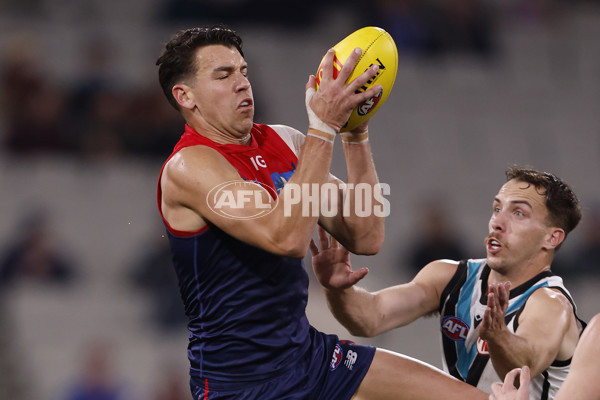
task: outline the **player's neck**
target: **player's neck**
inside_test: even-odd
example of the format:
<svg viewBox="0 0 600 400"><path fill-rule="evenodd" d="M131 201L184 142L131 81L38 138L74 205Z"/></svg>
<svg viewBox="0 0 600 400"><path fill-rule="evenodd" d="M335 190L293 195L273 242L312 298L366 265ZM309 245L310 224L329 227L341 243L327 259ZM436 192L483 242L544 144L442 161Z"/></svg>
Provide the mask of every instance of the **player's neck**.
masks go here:
<svg viewBox="0 0 600 400"><path fill-rule="evenodd" d="M550 269L550 264L533 264L525 266L521 266L521 268L505 269L492 269L488 279L488 283L500 283L510 281L511 283L511 290L519 286L533 278L542 272Z"/></svg>
<svg viewBox="0 0 600 400"><path fill-rule="evenodd" d="M216 135L206 136L213 141L220 144L226 144L247 145L251 145L252 137L249 131L248 133L240 137L236 136L228 135Z"/></svg>
<svg viewBox="0 0 600 400"><path fill-rule="evenodd" d="M243 132L231 131L233 132L226 132L222 131L210 126L204 126L200 125L196 126L191 126L197 133L207 138L216 143L221 144L228 144L243 145L247 146L251 144L252 138L251 131Z"/></svg>

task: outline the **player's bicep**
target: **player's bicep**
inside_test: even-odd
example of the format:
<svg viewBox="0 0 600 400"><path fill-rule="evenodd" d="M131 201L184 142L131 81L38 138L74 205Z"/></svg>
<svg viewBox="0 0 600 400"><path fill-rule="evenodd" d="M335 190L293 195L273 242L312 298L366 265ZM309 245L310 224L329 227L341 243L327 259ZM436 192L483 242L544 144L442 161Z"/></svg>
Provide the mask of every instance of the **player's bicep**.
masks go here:
<svg viewBox="0 0 600 400"><path fill-rule="evenodd" d="M519 324L515 332L516 335L527 341L533 352L534 364L531 369L538 372L550 365L556 358L569 327L570 319L572 312L569 302L563 295L548 288L542 288L533 293L528 300L519 318Z"/></svg>
<svg viewBox="0 0 600 400"><path fill-rule="evenodd" d="M274 200L266 189L256 183L244 181L233 167L219 154L210 148L200 146L184 149L170 160L165 168L161 182L163 197L163 215L174 229L189 231L197 230L207 223L211 223L238 239L263 247L265 242L273 240L266 236L267 230L264 224L257 223L256 219L272 210L274 206Z"/></svg>

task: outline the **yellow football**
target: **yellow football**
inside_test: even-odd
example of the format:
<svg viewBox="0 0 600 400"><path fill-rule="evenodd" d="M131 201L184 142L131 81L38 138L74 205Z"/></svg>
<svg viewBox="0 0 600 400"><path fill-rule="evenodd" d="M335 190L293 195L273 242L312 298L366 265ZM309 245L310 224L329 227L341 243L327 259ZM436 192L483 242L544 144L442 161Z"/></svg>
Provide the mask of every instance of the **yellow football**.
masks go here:
<svg viewBox="0 0 600 400"><path fill-rule="evenodd" d="M379 64L379 72L363 86L358 91L364 91L370 89L374 84L379 84L383 87L379 94L361 103L353 110L347 123L342 127L341 131L350 131L366 121L375 114L387 99L394 85L398 66L398 55L396 45L390 34L383 29L376 27L370 26L359 29L343 39L333 47L335 51L333 77L335 79L350 54L358 47L362 49L362 53L354 69L347 82L350 82L360 75L373 64ZM321 62L316 74L317 90L323 73Z"/></svg>

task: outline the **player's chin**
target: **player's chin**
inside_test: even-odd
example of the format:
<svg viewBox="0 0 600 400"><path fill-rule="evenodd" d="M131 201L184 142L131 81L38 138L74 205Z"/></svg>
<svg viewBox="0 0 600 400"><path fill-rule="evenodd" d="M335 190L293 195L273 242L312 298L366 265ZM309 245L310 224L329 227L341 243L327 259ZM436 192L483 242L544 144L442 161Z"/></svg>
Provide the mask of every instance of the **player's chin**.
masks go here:
<svg viewBox="0 0 600 400"><path fill-rule="evenodd" d="M498 262L499 261L497 257L489 252L487 252L486 255L486 261L489 267L490 266L497 264Z"/></svg>
<svg viewBox="0 0 600 400"><path fill-rule="evenodd" d="M493 270L498 271L502 269L505 263L500 257L488 254L487 259L486 257L486 262L489 268Z"/></svg>
<svg viewBox="0 0 600 400"><path fill-rule="evenodd" d="M240 131L246 132L250 132L253 126L253 115L249 115L244 118L241 119L239 123Z"/></svg>

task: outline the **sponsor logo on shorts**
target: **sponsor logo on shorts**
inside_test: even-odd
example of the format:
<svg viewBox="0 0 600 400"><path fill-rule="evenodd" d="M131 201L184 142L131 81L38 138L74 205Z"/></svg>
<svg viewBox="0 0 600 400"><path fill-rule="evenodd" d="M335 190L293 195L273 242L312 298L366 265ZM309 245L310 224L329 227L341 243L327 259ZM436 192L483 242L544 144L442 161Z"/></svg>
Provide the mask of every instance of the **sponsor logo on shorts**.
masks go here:
<svg viewBox="0 0 600 400"><path fill-rule="evenodd" d="M478 354L483 355L489 355L488 343L484 340L479 337L477 340L476 345L477 350Z"/></svg>
<svg viewBox="0 0 600 400"><path fill-rule="evenodd" d="M442 321L441 327L443 334L452 340L457 341L462 341L466 340L469 330L469 325L459 318L455 316L446 316Z"/></svg>
<svg viewBox="0 0 600 400"><path fill-rule="evenodd" d="M333 352L332 358L330 362L330 366L329 367L331 371L335 370L338 367L342 360L343 356L343 350L339 344L336 344L336 346Z"/></svg>
<svg viewBox="0 0 600 400"><path fill-rule="evenodd" d="M349 370L352 370L354 365L357 360L358 356L358 353L354 351L350 350L349 350L347 354L345 359L344 364Z"/></svg>

